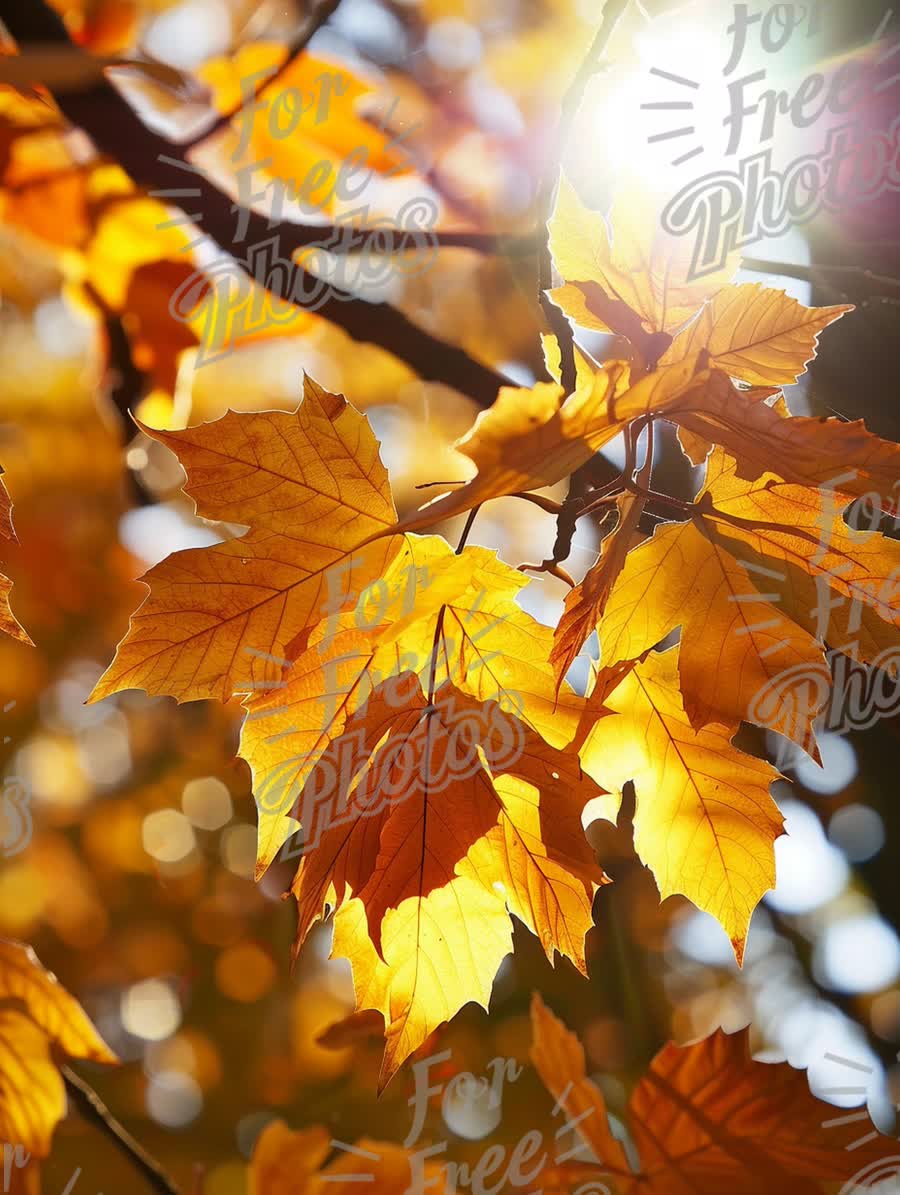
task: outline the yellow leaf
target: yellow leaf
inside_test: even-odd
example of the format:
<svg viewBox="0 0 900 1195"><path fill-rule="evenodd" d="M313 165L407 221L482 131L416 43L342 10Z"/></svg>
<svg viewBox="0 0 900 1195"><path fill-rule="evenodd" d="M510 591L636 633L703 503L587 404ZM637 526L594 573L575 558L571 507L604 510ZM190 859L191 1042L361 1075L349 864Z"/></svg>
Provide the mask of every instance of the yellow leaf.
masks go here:
<svg viewBox="0 0 900 1195"><path fill-rule="evenodd" d="M322 219L334 215L341 198L335 194L335 184L342 169L355 190L374 170L376 178L403 172L409 161L403 142L364 118L362 107L376 89L344 67L306 52L294 57L271 82L258 86L279 66L286 53L283 46L262 42L243 46L235 56L207 63L198 73L213 89L216 104L223 112L242 111L231 121L223 156L230 173L253 170L253 192L276 191L279 184L289 200L296 199ZM397 119L395 111L379 113L384 121ZM261 93L251 104L247 102L258 89Z"/></svg>
<svg viewBox="0 0 900 1195"><path fill-rule="evenodd" d="M762 598L746 569L720 544L704 535L702 522L658 525L652 537L630 553L610 593L598 627L603 668L638 659L678 627L682 630L678 672L686 711L695 730L715 721L735 733L741 720L759 721L759 696L788 671L797 669L817 681L817 700L799 704L786 692L782 701L767 705L764 725L792 739L812 754L816 753L812 723L826 698L830 676L821 645L782 611Z"/></svg>
<svg viewBox="0 0 900 1195"><path fill-rule="evenodd" d="M830 324L855 308L845 305L808 309L782 291L753 284L724 286L705 307L696 320L677 337L662 360L662 364L673 363L706 348L714 365L733 377L755 386L780 386L793 384L806 370L806 366L815 355L819 334Z"/></svg>
<svg viewBox="0 0 900 1195"><path fill-rule="evenodd" d="M614 795L601 801L605 817L614 822L621 804L621 789L633 780L637 797L633 836L638 855L654 874L663 900L679 892L717 919L729 935L738 961L742 960L750 918L762 896L775 885L774 841L782 832L783 821L768 791L778 774L771 766L732 747L729 733L714 725L695 731L685 713L678 684L678 649L650 655L603 702L614 714L600 718L589 731L581 753L585 770Z"/></svg>
<svg viewBox="0 0 900 1195"><path fill-rule="evenodd" d="M83 1058L102 1063L114 1063L118 1061L99 1036L78 1003L40 964L30 948L12 941L0 940L0 1139L39 1157L48 1156L53 1130L66 1111L65 1085L50 1051L57 1050L70 1057Z"/></svg>
<svg viewBox="0 0 900 1195"><path fill-rule="evenodd" d="M602 214L587 209L565 175L561 177L554 213L549 221L551 250L556 268L568 285L551 292L551 297L573 320L586 327L628 335L630 330L623 307L637 316L644 333L675 333L702 305L734 276L740 258L733 254L722 270L699 279L690 279L690 247L684 240L664 234L656 211L641 194L627 190L616 197L611 215L611 238ZM592 310L592 299L597 292L602 302ZM664 342L659 356L669 344Z"/></svg>
<svg viewBox="0 0 900 1195"><path fill-rule="evenodd" d="M895 673L900 617L900 543L875 531L852 531L842 516L853 495L825 487L817 489L786 484L769 474L751 482L739 478L736 464L719 451L710 458L705 492L707 533L718 540L749 573L757 590L771 594L768 600L804 629L836 650L867 663L877 663Z"/></svg>
<svg viewBox="0 0 900 1195"><path fill-rule="evenodd" d="M417 673L424 688L450 682L481 701L502 701L504 709L518 712L551 746L562 747L574 737L581 705L567 686L557 695L548 659L552 632L524 612L514 598L528 580L484 548L468 548L457 556L441 538L407 536L387 572L361 593L355 608L318 626L308 649L299 655L277 686L250 699L239 752L250 763L259 813L258 874L262 874L298 824L293 809L318 760L344 731L347 723L380 684L409 671Z"/></svg>

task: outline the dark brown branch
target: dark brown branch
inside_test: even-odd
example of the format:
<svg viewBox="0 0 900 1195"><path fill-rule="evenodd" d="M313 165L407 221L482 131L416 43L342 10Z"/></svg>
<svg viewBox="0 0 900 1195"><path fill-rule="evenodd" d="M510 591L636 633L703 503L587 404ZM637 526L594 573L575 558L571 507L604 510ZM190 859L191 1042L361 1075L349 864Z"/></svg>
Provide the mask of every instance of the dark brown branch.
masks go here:
<svg viewBox="0 0 900 1195"><path fill-rule="evenodd" d="M151 1187L164 1195L181 1195L180 1190L159 1164L128 1132L115 1118L94 1090L68 1067L64 1065L62 1073L68 1096L83 1118L99 1129L143 1176Z"/></svg>
<svg viewBox="0 0 900 1195"><path fill-rule="evenodd" d="M742 267L753 272L781 275L808 282L813 285L825 284L843 293L856 291L859 298L873 297L900 300L900 279L879 274L859 266L852 266L817 264L805 265L751 258L745 258L742 262Z"/></svg>
<svg viewBox="0 0 900 1195"><path fill-rule="evenodd" d="M89 135L99 151L117 161L135 181L161 191L184 189L188 184L196 196L172 201L188 214L196 213L195 224L228 254L235 256L235 215L230 200L200 173L188 173L177 148L147 127L114 88L106 81L83 92L55 97L66 118ZM464 350L437 338L386 304L371 304L333 286L326 300L316 308L317 313L345 329L353 338L373 342L393 354L426 380L441 381L474 399L480 406L492 405L500 386L509 383L503 375L470 357ZM66 29L58 15L41 0L0 0L0 17L20 46L36 43L71 43ZM320 281L297 265L274 273L273 292L290 303L322 286ZM253 245L271 241L274 234L267 218L252 212L247 213L246 244ZM287 234L278 245L283 254L305 243L300 226L285 225L278 228ZM317 227L316 236L320 240L328 231Z"/></svg>

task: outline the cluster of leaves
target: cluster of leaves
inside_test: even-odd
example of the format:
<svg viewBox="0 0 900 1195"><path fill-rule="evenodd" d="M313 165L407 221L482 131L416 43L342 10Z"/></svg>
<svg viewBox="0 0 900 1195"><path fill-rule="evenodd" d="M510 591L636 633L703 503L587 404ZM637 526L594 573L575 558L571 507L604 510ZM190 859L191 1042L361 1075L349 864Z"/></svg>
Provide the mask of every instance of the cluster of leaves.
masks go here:
<svg viewBox="0 0 900 1195"><path fill-rule="evenodd" d="M184 431L143 430L176 452L201 517L250 529L216 546L177 553L147 574L150 592L93 697L135 687L185 700L243 697L247 712L239 751L251 766L260 815L260 874L302 822L309 843L292 888L300 909L298 945L329 908L334 910L334 953L351 960L358 1005L383 1014L386 1037L383 1083L428 1035L470 999L487 1004L496 967L511 948L510 912L536 933L550 958L560 951L582 968L594 892L607 881L581 830L584 811L615 820L627 781L636 788L635 846L666 897L679 892L722 922L741 960L751 913L774 881L774 844L783 822L768 792L777 771L731 744L742 719L776 730L815 753L813 722L821 704L777 687L786 672L828 678L824 645L871 662L897 641L900 546L879 532L854 532L843 514L863 494L890 510L900 451L857 424L791 416L779 389L802 375L822 330L848 308L807 309L779 291L732 283L737 259L716 275L691 281L681 249L661 236L654 214L632 196L622 196L608 228L562 178L550 244L563 283L550 296L578 323L628 340L629 358L598 363L579 352L576 387L505 388L457 446L477 466L474 479L399 520L369 424L346 400L307 380L297 412L236 414ZM596 452L622 435L626 465L614 481L575 497L561 511L560 525L597 510L616 512L597 563L571 594L556 631L536 623L514 600L526 578L490 552L417 532L501 496L538 491L590 466ZM683 450L706 478L691 502L652 489L653 431L664 421L677 427ZM602 656L591 693L580 699L565 681L566 671L595 628ZM816 611L829 589L844 601L846 617L823 624ZM548 368L559 371L562 351L548 340ZM654 651L676 629L679 646ZM661 520L647 539L642 531L650 515Z"/></svg>
<svg viewBox="0 0 900 1195"><path fill-rule="evenodd" d="M843 1181L860 1168L877 1167L890 1156L891 1140L869 1132L861 1143L859 1117L827 1120L828 1107L812 1097L803 1074L784 1064L768 1065L752 1061L747 1031L730 1036L720 1032L691 1047L668 1045L658 1054L630 1097L628 1131L641 1159L639 1168L632 1167L622 1142L612 1135L603 1096L587 1077L583 1047L535 994L531 1002L532 1058L538 1074L582 1142L582 1149L566 1149L564 1159L545 1149L536 1162L543 1189L567 1191L576 1183L604 1180L620 1195L653 1195L683 1190L709 1195L727 1188L750 1194L763 1179L779 1191L786 1180L809 1180L811 1192L823 1181ZM40 1189L39 1163L49 1152L52 1130L65 1111L62 1058L86 1059L108 1065L118 1062L77 1003L42 966L28 947L0 940L0 1135L3 1141L4 1189L15 1195L37 1195ZM257 1138L248 1173L250 1195L280 1195L289 1192L349 1191L363 1174L381 1190L399 1195L408 1189L414 1166L410 1151L393 1143L364 1139L335 1155L331 1132L318 1124L294 1132L276 1119ZM447 1178L436 1159L423 1165L426 1182L439 1190Z"/></svg>
<svg viewBox="0 0 900 1195"><path fill-rule="evenodd" d="M535 993L531 1003L532 1062L577 1144L547 1149L565 1130L538 1131L541 1147L529 1151L530 1166L511 1183L563 1194L575 1190L620 1195L718 1195L726 1189L740 1195L755 1195L759 1190L821 1192L823 1183L845 1182L855 1175L866 1185L890 1174L895 1159L893 1141L860 1125L860 1117L830 1117L831 1107L812 1096L804 1073L784 1064L767 1064L753 1060L748 1029L731 1035L719 1031L697 1044L681 1047L670 1043L658 1053L630 1095L625 1128L628 1145L612 1131L603 1094L587 1076L584 1047ZM293 1132L281 1121L274 1121L259 1135L250 1166L250 1195L337 1190L342 1195L363 1175L388 1195L402 1195L423 1162L398 1145L365 1139L335 1155L327 1132L318 1126ZM459 1173L463 1186L470 1177L473 1190L492 1190L508 1156L502 1148L484 1153L473 1178L466 1170ZM449 1175L435 1159L424 1165L425 1183L449 1195Z"/></svg>

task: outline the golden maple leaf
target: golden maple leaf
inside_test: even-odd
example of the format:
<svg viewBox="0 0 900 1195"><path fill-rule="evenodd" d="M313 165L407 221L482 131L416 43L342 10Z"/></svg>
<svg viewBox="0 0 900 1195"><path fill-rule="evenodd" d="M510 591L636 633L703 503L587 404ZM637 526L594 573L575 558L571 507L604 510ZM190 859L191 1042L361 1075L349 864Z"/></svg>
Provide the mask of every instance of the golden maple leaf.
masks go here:
<svg viewBox="0 0 900 1195"><path fill-rule="evenodd" d="M760 1063L751 1058L748 1029L731 1035L721 1031L685 1048L670 1042L658 1053L632 1093L628 1105L628 1127L639 1161L633 1170L621 1142L611 1132L601 1091L587 1077L583 1046L535 993L531 1007L533 1039L532 1059L547 1088L560 1103L596 1162L573 1162L545 1176L544 1188L570 1190L574 1181L611 1184L618 1195L759 1195L760 1191L817 1195L826 1183L844 1183L881 1162L896 1162L896 1142L859 1124L860 1116L835 1116L836 1109L812 1096L805 1074L784 1063Z"/></svg>
<svg viewBox="0 0 900 1195"><path fill-rule="evenodd" d="M854 309L851 305L807 308L782 291L753 284L724 286L702 309L698 317L678 336L662 359L661 364L675 363L703 349L709 354L712 364L731 376L753 386L786 386L797 381L815 354L819 335L828 325Z"/></svg>
<svg viewBox="0 0 900 1195"><path fill-rule="evenodd" d="M697 311L700 306L730 281L739 266L739 256L732 253L722 270L695 280L690 276L691 252L684 240L667 235L662 231L657 211L645 196L632 189L617 195L610 218L612 236L601 213L586 208L568 178L562 174L549 227L551 254L564 284L548 292L552 300L579 325L600 331L611 331L628 338L645 363L655 364L671 345L672 337Z"/></svg>
<svg viewBox="0 0 900 1195"><path fill-rule="evenodd" d="M770 765L738 750L730 743L731 733L716 724L695 730L685 712L678 679L678 648L662 653L651 653L643 663L632 669L611 693L599 682L585 716L587 731L580 753L585 770L612 795L597 800L592 809L614 823L621 806L623 785L633 780L635 790L634 841L637 854L655 875L662 900L679 892L721 922L741 963L752 913L764 894L775 885L774 842L783 830L783 821L768 789L779 773ZM597 705L612 713L594 720Z"/></svg>
<svg viewBox="0 0 900 1195"><path fill-rule="evenodd" d="M726 549L719 536L708 536L703 518L682 523L659 524L652 537L631 551L614 581L598 621L602 664L607 668L641 658L672 631L680 628L679 682L690 723L698 729L714 721L735 732L741 720L757 720L759 693L772 688L781 677L792 670L818 681L816 700L798 706L789 693L768 708L764 726L788 737L812 754L816 753L812 723L825 701L829 676L823 647L815 637L760 594L748 569Z"/></svg>
<svg viewBox="0 0 900 1195"><path fill-rule="evenodd" d="M514 599L527 582L525 577L484 548L468 548L455 555L442 538L408 536L384 573L360 594L356 607L319 622L304 653L299 654L276 685L249 696L239 752L251 766L259 814L258 875L263 873L298 823L291 813L319 758L343 732L348 720L380 684L410 670L418 674L423 688L434 688L448 681L481 701L493 700L516 712L553 747L561 748L574 737L581 705L567 686L557 694L548 658L551 632L523 610Z"/></svg>
<svg viewBox="0 0 900 1195"><path fill-rule="evenodd" d="M739 477L739 467L723 453L715 453L710 461L705 492L704 524L710 537L727 549L752 578L755 589L768 592L768 600L794 622L837 651L895 673L890 653L897 650L900 625L900 543L876 530L853 530L843 518L853 494L828 487L817 489L787 484L769 473L751 483Z"/></svg>

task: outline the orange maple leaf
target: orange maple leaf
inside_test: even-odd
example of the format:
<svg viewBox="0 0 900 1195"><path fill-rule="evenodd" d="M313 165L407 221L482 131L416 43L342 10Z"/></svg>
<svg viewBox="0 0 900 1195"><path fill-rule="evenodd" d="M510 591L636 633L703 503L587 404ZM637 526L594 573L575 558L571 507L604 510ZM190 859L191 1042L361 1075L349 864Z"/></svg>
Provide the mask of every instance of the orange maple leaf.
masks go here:
<svg viewBox="0 0 900 1195"><path fill-rule="evenodd" d="M812 1096L805 1074L785 1064L758 1063L751 1056L748 1029L731 1035L719 1031L690 1046L665 1045L630 1095L627 1126L639 1160L633 1170L622 1144L610 1131L603 1095L587 1077L584 1051L578 1040L535 994L532 999L533 1061L547 1088L562 1106L596 1162L572 1163L545 1176L551 1189L571 1190L573 1181L613 1184L616 1195L755 1195L764 1190L779 1195L821 1195L824 1184L845 1182L871 1168L866 1185L870 1185L883 1162L882 1177L890 1176L897 1161L897 1143L859 1124L859 1117L835 1116L836 1109Z"/></svg>

